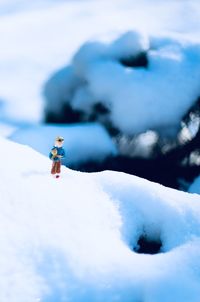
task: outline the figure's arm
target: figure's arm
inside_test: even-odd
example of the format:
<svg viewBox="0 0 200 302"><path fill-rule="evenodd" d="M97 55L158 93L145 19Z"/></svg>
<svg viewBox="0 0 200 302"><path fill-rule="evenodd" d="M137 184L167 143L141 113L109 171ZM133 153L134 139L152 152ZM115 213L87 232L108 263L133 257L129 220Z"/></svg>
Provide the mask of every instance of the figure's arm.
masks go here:
<svg viewBox="0 0 200 302"><path fill-rule="evenodd" d="M65 158L65 152L63 148L62 153L61 155L57 155L57 157L61 158Z"/></svg>
<svg viewBox="0 0 200 302"><path fill-rule="evenodd" d="M53 148L50 153L49 155L50 159L55 159L53 158L57 157L57 149L55 148Z"/></svg>

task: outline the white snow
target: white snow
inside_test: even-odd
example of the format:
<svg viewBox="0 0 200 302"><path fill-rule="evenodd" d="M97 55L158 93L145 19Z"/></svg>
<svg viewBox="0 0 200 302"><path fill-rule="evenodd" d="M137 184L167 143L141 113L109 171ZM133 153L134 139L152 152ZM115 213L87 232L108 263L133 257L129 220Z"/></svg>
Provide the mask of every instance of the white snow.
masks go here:
<svg viewBox="0 0 200 302"><path fill-rule="evenodd" d="M0 124L0 136L3 137L8 137L10 136L17 130L18 126L16 125L14 125L10 123L1 121Z"/></svg>
<svg viewBox="0 0 200 302"><path fill-rule="evenodd" d="M62 160L64 164L69 165L67 164L76 165L85 162L92 161L99 162L103 160L108 156L117 154L117 150L114 144L105 129L100 125L96 123L87 123L85 124L61 125L50 125L26 126L20 128L14 132L9 136L13 141L21 143L30 146L41 153L47 156L51 149L54 144L55 137L59 135L63 136L65 139L64 146L66 150L66 158Z"/></svg>
<svg viewBox="0 0 200 302"><path fill-rule="evenodd" d="M107 118L116 128L129 135L132 135L144 132L148 130L156 130L162 134L176 134L180 127L182 118L199 97L200 93L199 83L200 81L200 72L199 68L200 60L200 42L189 41L167 37L144 37L137 32L127 32L112 42L108 43L97 41L84 44L75 55L71 66L67 70L67 74L61 71L54 75L49 81L46 86L47 108L50 112L55 112L61 110L63 104L70 103L75 110L81 110L88 115L91 113L93 106L99 102L105 105L111 112ZM120 63L120 59L125 59L135 56L147 50L148 64L147 68L129 67L124 66Z"/></svg>
<svg viewBox="0 0 200 302"><path fill-rule="evenodd" d="M48 90L51 94L50 105L54 112L59 110L60 104L55 102L62 96L61 102L71 102L75 108L80 108L89 112L95 98L99 96L108 108L113 107L112 121L127 133L138 132L161 125L174 133L180 118L199 94L199 60L200 6L198 1L125 0L105 1L0 0L0 35L1 39L0 56L0 136L11 137L25 146L0 137L0 156L1 160L0 181L0 302L139 302L200 302L200 196L170 189L134 176L108 171L92 174L76 172L62 165L61 179L55 179L50 174L51 164L48 154L56 135L65 136L66 164L91 159L99 160L111 153L116 155L116 150L105 129L97 124L67 126L45 126L32 124L43 119L43 89L45 81L52 76ZM127 69L118 63L119 57L137 53L141 50L148 50L150 69ZM161 253L155 255L139 254L133 251L141 235L146 235L148 239L162 241ZM158 137L148 130L145 147L149 148ZM200 181L199 177L190 188L190 192L199 193ZM73 55L87 41L91 41L78 53L72 62ZM123 89L126 81L127 92ZM60 71L54 76L55 69ZM139 142L145 142L141 136Z"/></svg>
<svg viewBox="0 0 200 302"><path fill-rule="evenodd" d="M52 178L49 172L51 164L50 160L28 147L11 142L0 138L0 155L2 159L0 174L1 187L0 194L0 240L1 244L0 255L0 298L1 302L72 301L114 301L175 302L179 301L188 302L198 302L200 293L199 283L200 279L200 219L200 199L199 195L176 191L139 178L121 173L107 171L102 173L88 174L73 171L62 166L62 176L59 180ZM162 253L154 255L137 254L130 249L137 245L137 238L145 232L149 238L159 239L163 242Z"/></svg>
<svg viewBox="0 0 200 302"><path fill-rule="evenodd" d="M165 31L177 33L183 36L188 35L195 37L199 37L200 27L200 9L198 1L194 0L189 1L185 0L181 1L164 1L153 0L150 2L147 0L138 1L134 0L96 1L67 1L37 0L33 1L17 0L1 0L0 5L1 20L0 27L1 46L0 51L0 98L5 104L4 116L11 119L37 122L42 120L43 110L43 101L42 92L44 83L54 71L59 69L69 63L72 57L79 47L86 41L90 39L97 39L97 36L102 36L106 39L121 33L131 30L135 30L156 35Z"/></svg>

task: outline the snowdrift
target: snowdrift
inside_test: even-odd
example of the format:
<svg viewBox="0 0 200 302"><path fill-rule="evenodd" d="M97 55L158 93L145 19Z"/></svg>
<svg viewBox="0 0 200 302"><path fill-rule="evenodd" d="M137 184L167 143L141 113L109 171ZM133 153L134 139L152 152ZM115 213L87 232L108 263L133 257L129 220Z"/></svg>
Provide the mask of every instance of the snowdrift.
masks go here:
<svg viewBox="0 0 200 302"><path fill-rule="evenodd" d="M127 135L132 135L151 130L156 130L162 135L175 135L181 124L181 120L200 95L199 83L200 79L200 46L199 42L188 40L178 37L153 35L145 36L135 31L129 31L111 41L90 41L83 44L74 56L71 65L60 70L52 76L46 84L44 92L47 100L46 105L46 116L50 121L62 119L68 120L68 111L73 110L79 117L79 121L92 120L101 121L108 129L113 128ZM74 121L78 121L76 116Z"/></svg>
<svg viewBox="0 0 200 302"><path fill-rule="evenodd" d="M0 174L0 196L0 302L27 302L82 301L93 302L97 301L148 302L198 302L200 294L200 196L170 189L134 176L108 171L101 173L87 174L73 171L63 166L61 180L53 179L49 173L51 163L48 158L27 147L4 139L0 139L0 153L2 160ZM138 254L138 240L142 235L149 241L161 241L161 247L156 255Z"/></svg>

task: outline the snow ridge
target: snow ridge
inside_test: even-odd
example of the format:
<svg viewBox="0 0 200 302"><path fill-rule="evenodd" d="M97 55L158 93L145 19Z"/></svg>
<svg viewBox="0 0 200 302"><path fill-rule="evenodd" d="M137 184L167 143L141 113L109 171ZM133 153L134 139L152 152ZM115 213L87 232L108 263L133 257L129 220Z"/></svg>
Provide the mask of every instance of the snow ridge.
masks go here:
<svg viewBox="0 0 200 302"><path fill-rule="evenodd" d="M0 257L1 261L0 270L0 302L55 301L121 301L125 302L134 301L154 302L181 301L197 302L200 294L199 284L200 268L199 264L200 248L200 199L198 195L181 192L167 188L133 176L109 171L90 174L76 172L62 166L62 176L60 180L53 179L49 173L51 163L48 158L25 146L1 139L1 146L0 150L1 158L10 158L10 165L3 161L0 173L1 186L0 197L0 238L1 242ZM162 243L161 253L155 255L138 254L134 251L138 238L144 233L148 238L161 239Z"/></svg>

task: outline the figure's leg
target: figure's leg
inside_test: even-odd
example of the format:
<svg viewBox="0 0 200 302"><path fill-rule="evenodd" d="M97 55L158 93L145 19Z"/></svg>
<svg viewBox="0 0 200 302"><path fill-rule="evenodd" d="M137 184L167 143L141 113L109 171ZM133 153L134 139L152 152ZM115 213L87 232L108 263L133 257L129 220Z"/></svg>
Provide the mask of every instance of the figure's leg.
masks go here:
<svg viewBox="0 0 200 302"><path fill-rule="evenodd" d="M52 175L56 174L56 162L53 161L52 164L51 174L54 174Z"/></svg>
<svg viewBox="0 0 200 302"><path fill-rule="evenodd" d="M61 172L61 161L59 161L57 165L57 173L60 174Z"/></svg>
<svg viewBox="0 0 200 302"><path fill-rule="evenodd" d="M60 161L55 164L57 164L56 167L56 173L57 175L56 174L57 179L60 175L59 175L61 171L61 162Z"/></svg>

